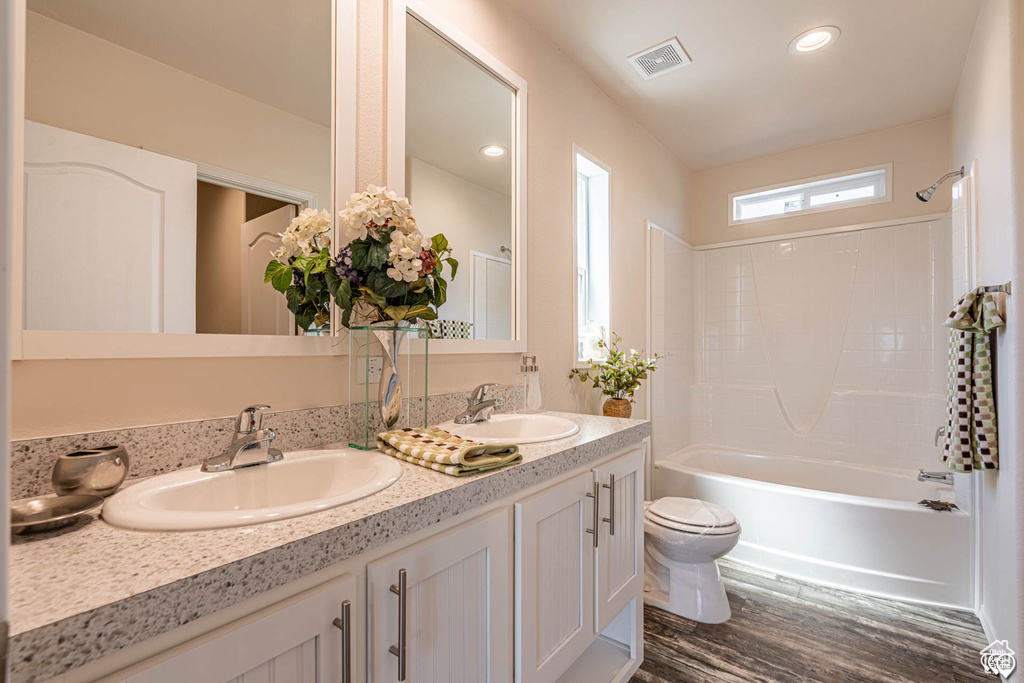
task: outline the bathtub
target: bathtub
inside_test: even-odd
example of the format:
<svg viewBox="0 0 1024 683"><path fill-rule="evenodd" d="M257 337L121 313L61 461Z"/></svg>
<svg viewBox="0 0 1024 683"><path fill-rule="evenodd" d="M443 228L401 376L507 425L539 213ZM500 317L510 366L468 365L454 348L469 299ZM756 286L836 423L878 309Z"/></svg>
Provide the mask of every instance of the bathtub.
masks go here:
<svg viewBox="0 0 1024 683"><path fill-rule="evenodd" d="M971 518L963 511L939 512L916 505L922 499L954 500L952 486L916 481L916 471L862 467L843 463L788 456L756 454L722 448L699 446L688 448L653 463L652 492L654 497L674 496L696 498L724 506L735 514L742 527L740 542L728 558L784 575L868 594L960 608L972 608Z"/></svg>

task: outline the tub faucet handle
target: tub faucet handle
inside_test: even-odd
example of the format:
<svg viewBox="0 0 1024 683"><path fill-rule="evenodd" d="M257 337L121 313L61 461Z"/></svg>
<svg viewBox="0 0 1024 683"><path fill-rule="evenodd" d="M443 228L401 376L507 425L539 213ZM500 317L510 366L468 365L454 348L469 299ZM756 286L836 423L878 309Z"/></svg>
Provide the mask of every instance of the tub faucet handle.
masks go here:
<svg viewBox="0 0 1024 683"><path fill-rule="evenodd" d="M940 442L947 434L947 430L946 426L941 426L936 429L934 440L934 444L937 448L940 444Z"/></svg>

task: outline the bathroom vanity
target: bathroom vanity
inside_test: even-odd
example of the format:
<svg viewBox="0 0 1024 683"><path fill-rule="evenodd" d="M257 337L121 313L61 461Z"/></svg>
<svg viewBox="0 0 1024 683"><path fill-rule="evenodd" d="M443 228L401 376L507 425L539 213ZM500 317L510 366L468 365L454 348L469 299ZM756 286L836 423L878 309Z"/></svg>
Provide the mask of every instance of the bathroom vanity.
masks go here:
<svg viewBox="0 0 1024 683"><path fill-rule="evenodd" d="M564 414L581 426L578 434L560 440L522 446L523 462L509 468L458 479L402 462L402 478L385 490L350 504L298 518L246 527L192 532L139 532L115 528L97 519L68 532L13 545L11 571L13 631L11 666L13 681L122 681L141 682L266 680L285 681L627 681L642 661L643 487L649 422Z"/></svg>

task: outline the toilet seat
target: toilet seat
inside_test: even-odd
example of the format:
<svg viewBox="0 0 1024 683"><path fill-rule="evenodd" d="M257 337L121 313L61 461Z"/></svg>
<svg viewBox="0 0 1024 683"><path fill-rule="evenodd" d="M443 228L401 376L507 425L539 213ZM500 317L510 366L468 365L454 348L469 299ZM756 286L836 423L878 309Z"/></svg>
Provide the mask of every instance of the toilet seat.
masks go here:
<svg viewBox="0 0 1024 683"><path fill-rule="evenodd" d="M695 499L667 497L655 501L645 506L644 520L661 527L695 535L726 535L740 532L739 525L734 515L723 507Z"/></svg>

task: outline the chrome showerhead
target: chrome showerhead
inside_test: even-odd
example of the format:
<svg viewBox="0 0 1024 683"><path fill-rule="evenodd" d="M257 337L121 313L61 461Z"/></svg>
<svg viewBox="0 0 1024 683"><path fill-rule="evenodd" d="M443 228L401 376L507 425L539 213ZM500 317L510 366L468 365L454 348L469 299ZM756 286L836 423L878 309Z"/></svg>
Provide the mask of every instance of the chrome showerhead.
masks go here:
<svg viewBox="0 0 1024 683"><path fill-rule="evenodd" d="M920 201L924 202L928 202L931 198L934 193L939 187L939 183L935 183L930 187L924 190L916 192L916 196Z"/></svg>
<svg viewBox="0 0 1024 683"><path fill-rule="evenodd" d="M928 202L936 191L944 181L954 176L961 178L963 178L965 174L965 168L962 166L959 170L946 174L930 187L926 189L916 192L916 197L923 202Z"/></svg>

